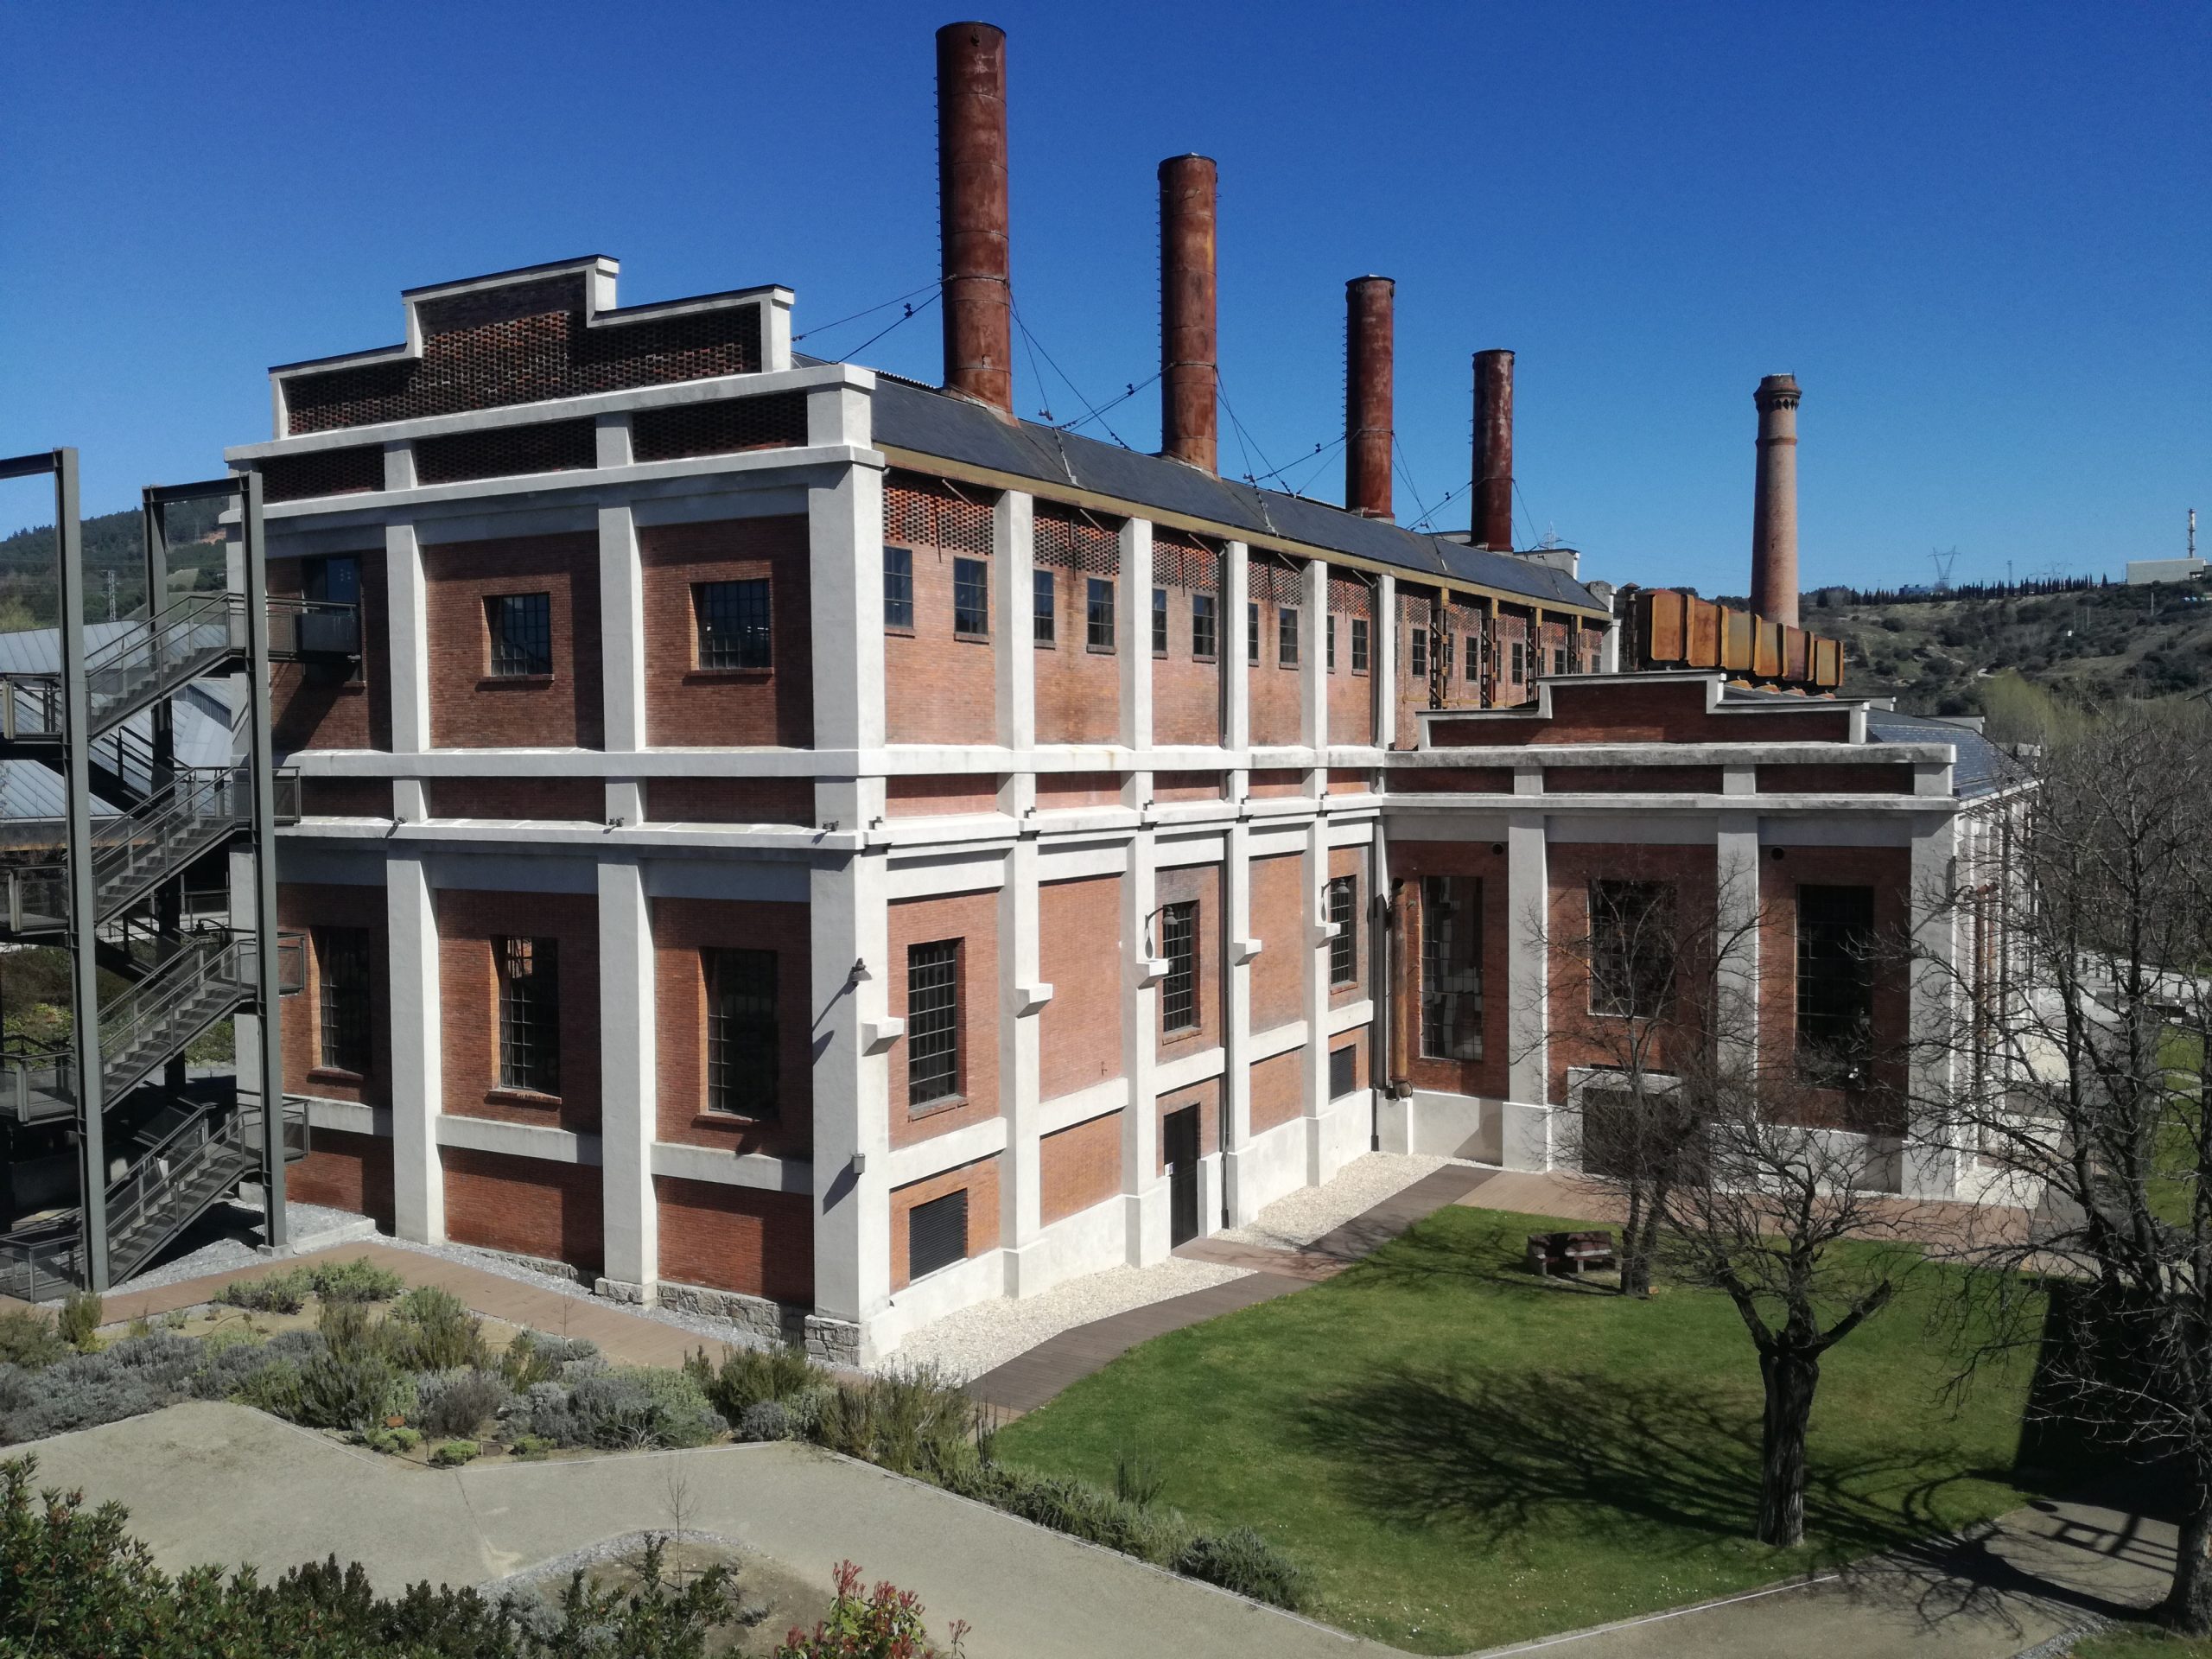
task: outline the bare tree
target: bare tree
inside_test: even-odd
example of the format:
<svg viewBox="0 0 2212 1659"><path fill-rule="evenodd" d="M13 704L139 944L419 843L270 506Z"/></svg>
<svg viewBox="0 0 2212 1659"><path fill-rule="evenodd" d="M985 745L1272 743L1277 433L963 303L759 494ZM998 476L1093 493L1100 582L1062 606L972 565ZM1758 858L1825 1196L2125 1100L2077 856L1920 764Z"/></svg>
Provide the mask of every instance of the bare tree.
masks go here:
<svg viewBox="0 0 2212 1659"><path fill-rule="evenodd" d="M2199 706L2124 705L2083 727L2056 732L2024 765L2024 789L1983 836L1947 898L1964 950L1921 950L1914 970L1944 993L1953 1010L1916 1065L1923 1116L1942 1122L1957 1154L2036 1211L2032 1228L1975 1237L1966 1252L1994 1331L1974 1358L2024 1342L2039 1351L2041 1408L2063 1414L2093 1440L2179 1469L2187 1502L2164 1617L2191 1633L2212 1630L2212 1115L2204 1058L2212 1027L2212 721Z"/></svg>

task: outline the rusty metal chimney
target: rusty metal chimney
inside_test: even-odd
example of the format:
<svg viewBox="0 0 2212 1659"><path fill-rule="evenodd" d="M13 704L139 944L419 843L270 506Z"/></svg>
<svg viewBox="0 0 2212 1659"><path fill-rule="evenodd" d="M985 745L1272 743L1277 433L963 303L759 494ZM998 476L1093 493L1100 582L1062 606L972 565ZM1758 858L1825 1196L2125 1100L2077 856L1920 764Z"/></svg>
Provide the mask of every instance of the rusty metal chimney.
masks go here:
<svg viewBox="0 0 2212 1659"><path fill-rule="evenodd" d="M1474 425L1472 545L1510 551L1513 544L1513 351L1495 349L1476 353L1473 358Z"/></svg>
<svg viewBox="0 0 2212 1659"><path fill-rule="evenodd" d="M1758 418L1750 605L1756 615L1794 627L1799 620L1796 487L1796 414L1802 391L1791 374L1764 376L1754 393Z"/></svg>
<svg viewBox="0 0 2212 1659"><path fill-rule="evenodd" d="M1211 473L1217 471L1217 394L1216 240L1217 163L1205 156L1188 155L1166 159L1160 165L1162 454Z"/></svg>
<svg viewBox="0 0 2212 1659"><path fill-rule="evenodd" d="M1345 507L1362 517L1392 518L1392 456L1394 443L1394 280L1386 277L1367 275L1347 283L1346 468Z"/></svg>
<svg viewBox="0 0 2212 1659"><path fill-rule="evenodd" d="M973 397L1012 418L1010 277L1004 30L990 24L969 22L947 24L937 31L944 368L946 390Z"/></svg>

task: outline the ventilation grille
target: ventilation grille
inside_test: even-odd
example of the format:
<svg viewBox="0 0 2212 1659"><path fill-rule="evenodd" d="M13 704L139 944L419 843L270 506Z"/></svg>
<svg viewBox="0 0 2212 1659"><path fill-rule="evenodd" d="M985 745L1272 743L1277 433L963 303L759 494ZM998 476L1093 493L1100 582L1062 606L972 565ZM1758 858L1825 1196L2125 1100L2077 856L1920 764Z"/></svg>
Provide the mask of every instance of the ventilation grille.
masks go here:
<svg viewBox="0 0 2212 1659"><path fill-rule="evenodd" d="M286 379L287 433L299 434L760 371L763 308L758 302L723 305L664 318L585 325L582 308L584 277L578 274L423 303L417 315L425 336L421 358L297 374Z"/></svg>
<svg viewBox="0 0 2212 1659"><path fill-rule="evenodd" d="M969 499L943 481L904 473L893 474L885 487L885 540L895 544L931 547L988 557L993 545L992 506Z"/></svg>
<svg viewBox="0 0 2212 1659"><path fill-rule="evenodd" d="M1366 582L1332 574L1328 578L1327 600L1329 612L1371 620L1373 613L1373 591Z"/></svg>
<svg viewBox="0 0 2212 1659"><path fill-rule="evenodd" d="M792 392L758 397L725 399L637 411L632 421L632 459L643 462L801 445L806 442L806 400L804 393Z"/></svg>
<svg viewBox="0 0 2212 1659"><path fill-rule="evenodd" d="M1040 501L1033 512L1033 563L1039 566L1057 566L1085 574L1112 578L1120 575L1119 533L1083 510Z"/></svg>
<svg viewBox="0 0 2212 1659"><path fill-rule="evenodd" d="M1267 556L1254 556L1248 565L1248 596L1251 601L1296 607L1303 602L1303 569Z"/></svg>
<svg viewBox="0 0 2212 1659"><path fill-rule="evenodd" d="M595 424L591 419L540 423L418 439L414 445L416 480L426 485L585 468L596 464Z"/></svg>
<svg viewBox="0 0 2212 1659"><path fill-rule="evenodd" d="M1218 594L1220 585L1220 561L1218 553L1196 538L1180 533L1155 528L1153 537L1153 582L1154 586L1174 587L1200 594Z"/></svg>
<svg viewBox="0 0 2212 1659"><path fill-rule="evenodd" d="M338 494L382 490L385 481L384 451L380 444L332 449L268 459L259 463L265 502L280 502Z"/></svg>

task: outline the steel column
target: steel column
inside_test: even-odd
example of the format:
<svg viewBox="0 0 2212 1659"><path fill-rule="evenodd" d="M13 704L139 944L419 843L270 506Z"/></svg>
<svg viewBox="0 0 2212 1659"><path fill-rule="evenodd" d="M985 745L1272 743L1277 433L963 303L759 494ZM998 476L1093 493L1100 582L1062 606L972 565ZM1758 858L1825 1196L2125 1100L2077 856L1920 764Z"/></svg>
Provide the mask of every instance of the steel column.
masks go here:
<svg viewBox="0 0 2212 1659"><path fill-rule="evenodd" d="M274 779L268 603L263 543L263 481L258 472L251 469L238 477L241 541L247 614L247 657L253 825L257 1025L263 1119L263 1187L265 1213L264 1242L273 1252L287 1248L283 1102L278 974Z"/></svg>

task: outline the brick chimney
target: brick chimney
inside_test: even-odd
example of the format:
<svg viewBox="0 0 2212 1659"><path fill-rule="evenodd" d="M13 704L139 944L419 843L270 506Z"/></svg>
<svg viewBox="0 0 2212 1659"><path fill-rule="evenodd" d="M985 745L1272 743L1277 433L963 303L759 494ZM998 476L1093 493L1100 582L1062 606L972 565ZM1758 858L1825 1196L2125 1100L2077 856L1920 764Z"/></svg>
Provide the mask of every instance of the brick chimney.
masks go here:
<svg viewBox="0 0 2212 1659"><path fill-rule="evenodd" d="M1799 606L1796 492L1796 413L1802 393L1793 376L1785 373L1764 376L1754 393L1758 418L1750 607L1758 616L1794 627L1799 624Z"/></svg>
<svg viewBox="0 0 2212 1659"><path fill-rule="evenodd" d="M1217 164L1208 157L1185 154L1160 162L1162 454L1211 473L1217 471L1217 375L1216 245Z"/></svg>
<svg viewBox="0 0 2212 1659"><path fill-rule="evenodd" d="M1386 277L1367 275L1347 283L1346 464L1345 507L1362 517L1392 518L1392 455L1394 442L1394 280Z"/></svg>
<svg viewBox="0 0 2212 1659"><path fill-rule="evenodd" d="M1012 418L1010 277L1004 30L990 24L969 22L948 24L937 30L944 369L946 389L984 403Z"/></svg>
<svg viewBox="0 0 2212 1659"><path fill-rule="evenodd" d="M1513 544L1513 375L1515 355L1510 350L1495 349L1476 353L1473 359L1474 421L1472 545L1510 551Z"/></svg>

